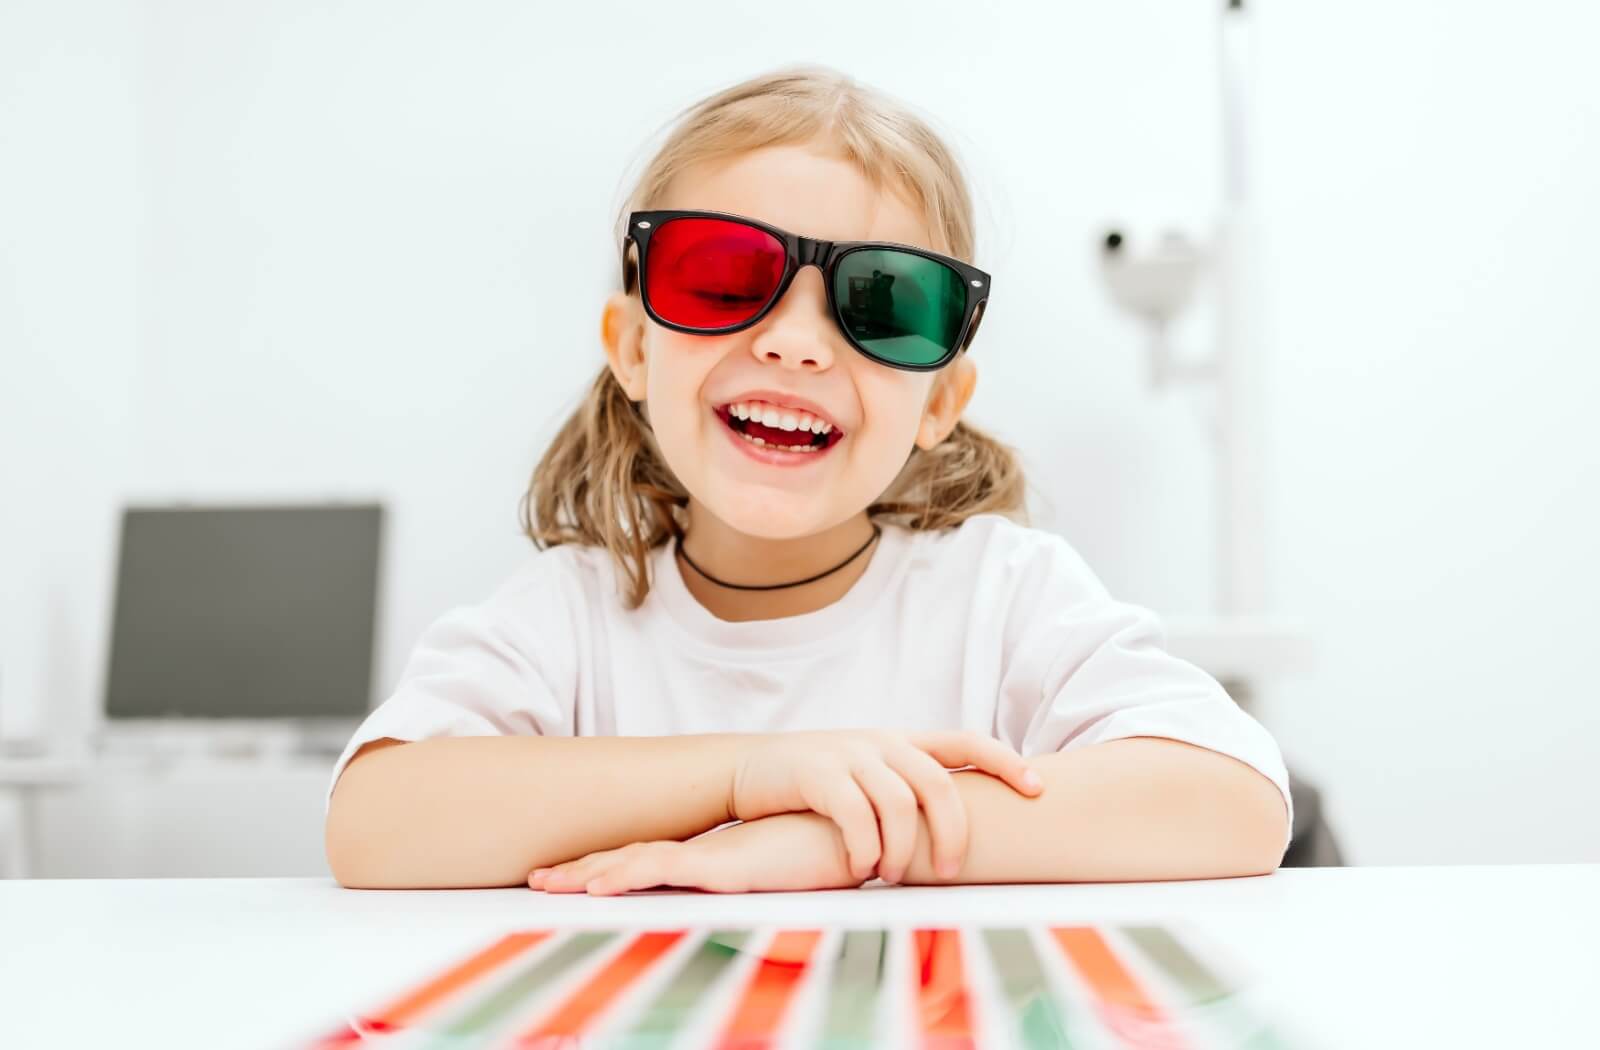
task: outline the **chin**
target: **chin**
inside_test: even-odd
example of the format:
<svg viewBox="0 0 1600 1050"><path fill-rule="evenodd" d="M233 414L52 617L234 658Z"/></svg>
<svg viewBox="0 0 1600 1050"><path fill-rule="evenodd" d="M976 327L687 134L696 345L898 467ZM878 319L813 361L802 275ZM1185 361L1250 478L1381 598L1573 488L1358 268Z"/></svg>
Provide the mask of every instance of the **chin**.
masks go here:
<svg viewBox="0 0 1600 1050"><path fill-rule="evenodd" d="M788 500L767 498L759 507L735 504L731 507L720 507L714 504L707 505L709 509L728 526L748 536L774 540L794 539L819 533L830 527L830 522L817 515L815 506L786 506Z"/></svg>

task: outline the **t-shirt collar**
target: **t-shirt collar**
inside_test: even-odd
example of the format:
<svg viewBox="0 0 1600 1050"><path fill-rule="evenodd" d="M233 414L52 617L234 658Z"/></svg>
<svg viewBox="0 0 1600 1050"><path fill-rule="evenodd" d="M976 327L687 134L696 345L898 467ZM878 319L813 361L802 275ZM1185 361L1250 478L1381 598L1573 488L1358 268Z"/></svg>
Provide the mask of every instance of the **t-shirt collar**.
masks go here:
<svg viewBox="0 0 1600 1050"><path fill-rule="evenodd" d="M738 655L810 648L826 644L830 639L847 637L850 628L887 587L901 560L908 540L904 527L881 521L882 534L863 557L871 557L866 569L843 596L825 607L807 613L773 619L737 622L721 620L699 603L685 583L681 572L687 571L675 556L675 540L656 547L651 556L652 587L640 612L648 611L653 606L677 624L692 640L712 649L729 650Z"/></svg>

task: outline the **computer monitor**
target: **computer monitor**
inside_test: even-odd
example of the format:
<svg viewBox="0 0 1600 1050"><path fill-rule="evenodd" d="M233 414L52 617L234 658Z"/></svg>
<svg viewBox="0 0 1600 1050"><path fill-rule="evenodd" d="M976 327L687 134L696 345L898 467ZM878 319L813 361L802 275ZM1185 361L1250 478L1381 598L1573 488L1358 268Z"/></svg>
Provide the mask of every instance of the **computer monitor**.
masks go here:
<svg viewBox="0 0 1600 1050"><path fill-rule="evenodd" d="M379 504L233 507L147 507L126 509L122 518L105 709L109 720L195 719L306 720L349 719L363 717L369 706L383 508Z"/></svg>

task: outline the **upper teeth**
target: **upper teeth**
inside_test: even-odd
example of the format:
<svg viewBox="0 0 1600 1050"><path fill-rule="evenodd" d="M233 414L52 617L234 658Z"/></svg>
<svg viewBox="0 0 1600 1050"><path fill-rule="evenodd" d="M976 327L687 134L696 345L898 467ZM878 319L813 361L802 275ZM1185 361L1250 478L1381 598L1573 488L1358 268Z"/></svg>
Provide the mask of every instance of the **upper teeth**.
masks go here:
<svg viewBox="0 0 1600 1050"><path fill-rule="evenodd" d="M833 428L832 424L815 417L809 413L789 408L783 408L759 401L735 402L727 407L730 414L742 420L752 420L770 427L791 431L802 429L819 434L828 434Z"/></svg>

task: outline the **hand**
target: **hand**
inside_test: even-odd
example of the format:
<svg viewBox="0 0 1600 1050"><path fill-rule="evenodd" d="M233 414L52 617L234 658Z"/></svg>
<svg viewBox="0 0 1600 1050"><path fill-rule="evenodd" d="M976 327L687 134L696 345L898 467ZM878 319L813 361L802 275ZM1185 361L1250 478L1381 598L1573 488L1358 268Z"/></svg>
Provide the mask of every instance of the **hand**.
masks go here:
<svg viewBox="0 0 1600 1050"><path fill-rule="evenodd" d="M537 869L529 875L529 887L550 892L586 892L591 895L610 895L668 885L716 892L797 891L855 887L865 880L852 877L838 830L831 821L814 813L789 813L729 826L686 841L665 840L635 843L613 850L599 851L547 869Z"/></svg>
<svg viewBox="0 0 1600 1050"><path fill-rule="evenodd" d="M899 882L912 858L917 838L919 805L928 823L931 859L938 877L954 878L965 859L968 837L967 813L949 770L970 765L1000 778L1023 795L1036 796L1044 786L1019 753L1000 741L976 732L953 731L910 733L876 730L790 732L753 736L736 769L731 792L731 816L747 822L784 812L813 811L829 818L838 826L846 846L851 877L865 881L874 871L887 882Z"/></svg>

